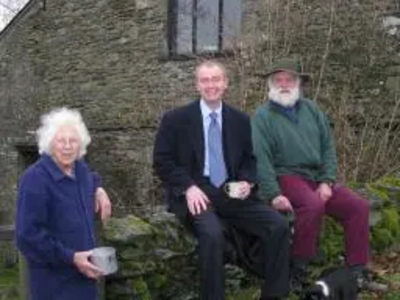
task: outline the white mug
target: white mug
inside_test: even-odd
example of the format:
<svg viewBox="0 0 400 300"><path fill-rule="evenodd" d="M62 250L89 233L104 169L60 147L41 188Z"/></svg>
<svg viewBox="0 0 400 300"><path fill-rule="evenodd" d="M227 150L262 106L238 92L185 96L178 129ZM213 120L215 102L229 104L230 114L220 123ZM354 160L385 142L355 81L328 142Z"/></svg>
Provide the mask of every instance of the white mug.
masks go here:
<svg viewBox="0 0 400 300"><path fill-rule="evenodd" d="M224 185L224 190L227 195L231 198L237 199L241 198L242 194L241 189L242 184L239 182L229 182Z"/></svg>
<svg viewBox="0 0 400 300"><path fill-rule="evenodd" d="M114 273L118 270L118 266L116 256L116 252L115 248L111 247L101 247L93 249L93 253L90 258L90 261L96 266L103 272L103 275L108 275Z"/></svg>

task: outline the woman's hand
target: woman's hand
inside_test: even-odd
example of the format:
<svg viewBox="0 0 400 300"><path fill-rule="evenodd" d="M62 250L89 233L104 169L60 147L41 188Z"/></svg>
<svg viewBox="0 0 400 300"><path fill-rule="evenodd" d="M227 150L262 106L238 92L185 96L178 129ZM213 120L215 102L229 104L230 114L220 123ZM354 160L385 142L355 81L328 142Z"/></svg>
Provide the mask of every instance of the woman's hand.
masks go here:
<svg viewBox="0 0 400 300"><path fill-rule="evenodd" d="M75 251L73 260L74 264L78 269L78 270L86 276L93 279L99 279L103 274L101 270L89 261L90 256L91 256L93 251L83 251L81 252L76 252Z"/></svg>
<svg viewBox="0 0 400 300"><path fill-rule="evenodd" d="M101 219L103 222L108 219L111 215L112 211L112 207L111 202L105 190L101 187L100 187L96 189L95 198L95 211L96 213L100 212Z"/></svg>

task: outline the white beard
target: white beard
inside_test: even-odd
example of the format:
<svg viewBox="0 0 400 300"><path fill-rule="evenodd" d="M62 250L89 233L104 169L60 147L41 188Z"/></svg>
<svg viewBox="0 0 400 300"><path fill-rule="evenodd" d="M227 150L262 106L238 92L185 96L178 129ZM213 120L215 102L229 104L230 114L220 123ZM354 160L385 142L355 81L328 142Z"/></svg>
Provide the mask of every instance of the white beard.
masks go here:
<svg viewBox="0 0 400 300"><path fill-rule="evenodd" d="M282 92L283 88L278 88L271 84L269 87L269 91L268 93L269 99L285 107L290 107L294 106L299 99L300 97L300 89L299 87L295 87L291 89L290 88L288 92Z"/></svg>

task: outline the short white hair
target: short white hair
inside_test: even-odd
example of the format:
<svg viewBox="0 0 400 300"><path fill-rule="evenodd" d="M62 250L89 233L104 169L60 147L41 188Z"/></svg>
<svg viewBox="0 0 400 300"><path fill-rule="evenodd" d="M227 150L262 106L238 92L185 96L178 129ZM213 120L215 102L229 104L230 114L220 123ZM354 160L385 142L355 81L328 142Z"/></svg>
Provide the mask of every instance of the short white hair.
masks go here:
<svg viewBox="0 0 400 300"><path fill-rule="evenodd" d="M39 154L51 154L50 149L51 143L59 129L63 126L68 125L73 127L77 130L80 140L80 151L78 155L79 158L83 157L87 151L87 146L91 143L91 138L87 128L83 121L82 117L79 111L75 109L71 109L64 107L60 108L57 108L49 112L48 114L42 115L41 120L41 126L37 129L36 134L38 146Z"/></svg>

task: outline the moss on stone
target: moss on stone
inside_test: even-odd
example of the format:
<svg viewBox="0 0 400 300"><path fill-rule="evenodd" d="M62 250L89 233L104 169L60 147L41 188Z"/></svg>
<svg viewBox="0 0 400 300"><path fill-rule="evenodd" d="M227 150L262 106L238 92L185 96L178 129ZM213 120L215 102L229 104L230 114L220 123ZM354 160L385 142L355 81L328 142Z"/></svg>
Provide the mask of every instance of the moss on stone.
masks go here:
<svg viewBox="0 0 400 300"><path fill-rule="evenodd" d="M157 270L157 266L155 262L147 258L143 258L142 260L136 261L126 261L121 263L120 266L120 270L118 274L121 276L135 276L147 274L153 271Z"/></svg>
<svg viewBox="0 0 400 300"><path fill-rule="evenodd" d="M133 215L126 216L128 217L117 219L112 219L108 221L104 228L104 236L105 240L112 242L121 243L127 243L140 244L140 241L144 240L151 238L152 234L152 227L147 223L141 219Z"/></svg>
<svg viewBox="0 0 400 300"><path fill-rule="evenodd" d="M137 277L133 283L133 288L135 292L135 296L139 299L144 300L151 300L152 298L147 284L143 279L142 277Z"/></svg>
<svg viewBox="0 0 400 300"><path fill-rule="evenodd" d="M164 274L153 274L153 275L148 277L147 282L150 289L151 290L159 290L165 287L168 283L169 282L167 276Z"/></svg>

